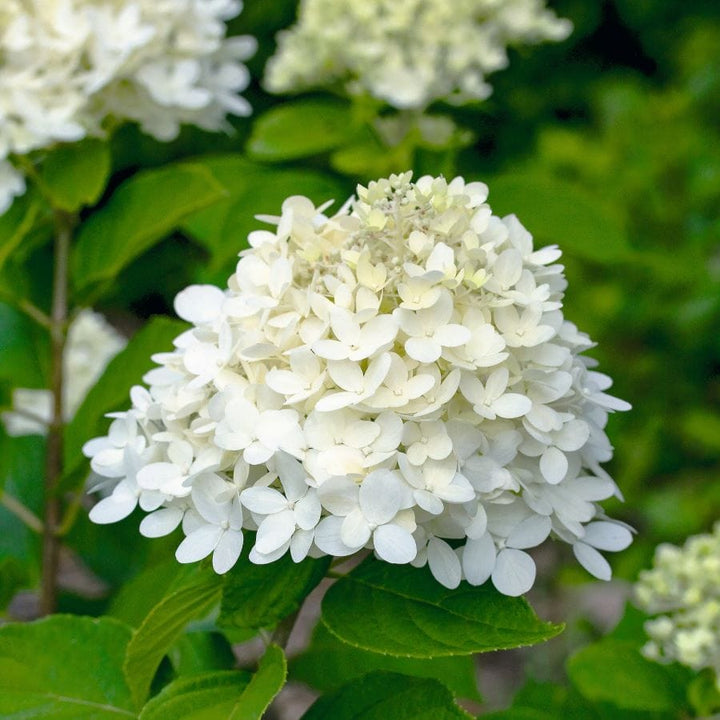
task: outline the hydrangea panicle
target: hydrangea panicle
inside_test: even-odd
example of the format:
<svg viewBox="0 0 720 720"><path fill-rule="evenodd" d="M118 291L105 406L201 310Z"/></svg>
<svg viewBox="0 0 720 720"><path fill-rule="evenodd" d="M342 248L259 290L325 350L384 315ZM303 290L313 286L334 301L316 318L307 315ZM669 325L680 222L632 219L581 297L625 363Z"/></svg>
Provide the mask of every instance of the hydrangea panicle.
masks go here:
<svg viewBox="0 0 720 720"><path fill-rule="evenodd" d="M708 667L714 671L718 691L720 688L720 587L720 523L716 523L712 533L690 537L682 547L662 543L656 550L652 569L642 571L635 587L635 597L639 606L654 617L645 623L645 630L650 639L643 649L644 654L652 659L664 662L676 661L698 671Z"/></svg>
<svg viewBox="0 0 720 720"><path fill-rule="evenodd" d="M253 37L226 38L226 23L243 9L239 0L5 0L0 5L0 214L11 204L12 198L25 192L24 176L8 161L12 155L21 155L62 142L74 142L86 136L102 135L110 119L138 121L143 131L163 141L175 138L181 124L192 124L211 131L227 128L226 114L247 115L252 111L246 100L237 94L248 86L249 74L243 62L256 51Z"/></svg>
<svg viewBox="0 0 720 720"><path fill-rule="evenodd" d="M358 187L357 198L330 216L305 197L288 197L278 217L265 217L276 229L252 232L226 290L195 285L177 295L175 310L194 326L175 340L175 350L153 356L159 366L144 378L150 389L134 388L132 409L115 417L108 436L87 443L94 471L118 485L90 514L96 522L113 522L131 513L137 504L148 513L140 531L151 537L171 532L181 524L185 536L176 557L183 563L212 554L216 571L231 568L241 551L242 529L257 530L251 561L270 562L289 552L296 563L308 555L346 556L367 547L388 563L428 564L437 581L454 588L463 578L476 585L490 579L503 594L520 596L534 584L535 565L528 551L551 537L573 545L577 558L594 576L608 580L611 570L600 552L621 550L632 541L628 527L606 518L598 502L620 492L600 464L612 455L604 429L609 412L630 406L604 393L610 383L582 353L593 343L561 314L565 281L557 247L534 250L531 236L514 216L493 216L483 183L402 174Z"/></svg>
<svg viewBox="0 0 720 720"><path fill-rule="evenodd" d="M267 65L264 84L272 92L290 92L342 82L351 94L367 93L399 109L422 109L437 99L459 103L486 98L492 91L484 77L508 65L506 47L510 45L565 40L572 28L570 21L558 18L544 6L544 0L403 0L370 0L360 3L349 0L302 0L297 25L278 35L278 49Z"/></svg>

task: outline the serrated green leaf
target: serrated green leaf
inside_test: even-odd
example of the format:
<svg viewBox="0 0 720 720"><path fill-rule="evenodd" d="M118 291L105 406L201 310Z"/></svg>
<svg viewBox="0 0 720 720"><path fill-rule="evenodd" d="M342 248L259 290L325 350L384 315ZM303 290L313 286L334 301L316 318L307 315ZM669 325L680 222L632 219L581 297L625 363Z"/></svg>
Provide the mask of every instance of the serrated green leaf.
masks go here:
<svg viewBox="0 0 720 720"><path fill-rule="evenodd" d="M627 258L631 254L623 224L612 208L603 204L600 198L591 197L578 186L551 176L537 173L519 173L486 179L490 191L489 202L496 215L515 214L534 237L536 248L548 244L558 244L565 254L600 262L610 262Z"/></svg>
<svg viewBox="0 0 720 720"><path fill-rule="evenodd" d="M269 161L282 161L306 157L326 152L352 141L358 131L358 127L354 124L350 105L339 101L312 99L305 99L275 106L256 119L247 147L249 155L260 160Z"/></svg>
<svg viewBox="0 0 720 720"><path fill-rule="evenodd" d="M180 583L173 589L153 608L133 635L128 646L124 666L125 675L133 697L137 705L142 705L149 691L153 678L162 659L177 640L189 622L206 614L218 603L221 594L223 578L209 569L201 570L193 567L185 581Z"/></svg>
<svg viewBox="0 0 720 720"><path fill-rule="evenodd" d="M270 645L261 659L257 671L252 677L248 685L243 692L228 720L260 720L274 698L282 688L285 683L287 672L287 666L284 654L281 648L276 645Z"/></svg>
<svg viewBox="0 0 720 720"><path fill-rule="evenodd" d="M331 199L336 200L336 207L340 207L351 191L347 189L333 177L316 171L304 170L271 168L255 163L240 155L226 155L206 158L199 158L195 161L206 166L228 191L228 197L203 210L194 213L183 222L183 229L208 250L212 256L206 275L223 283L237 260L238 253L247 247L247 236L252 231L266 226L254 217L259 214L279 215L282 203L289 196L302 194L319 204Z"/></svg>
<svg viewBox="0 0 720 720"><path fill-rule="evenodd" d="M594 702L606 702L623 709L645 711L664 712L681 709L686 705L684 683L680 682L671 666L663 666L646 659L640 654L637 644L621 640L605 639L579 650L567 661L567 672L574 685L585 698Z"/></svg>
<svg viewBox="0 0 720 720"><path fill-rule="evenodd" d="M321 619L328 629L345 643L371 651L405 657L427 658L452 655L463 655L535 644L551 638L560 633L563 627L540 621L524 598L505 597L487 584L475 588L465 583L455 590L448 590L434 579L427 568L391 565L370 557L331 587L323 600Z"/></svg>
<svg viewBox="0 0 720 720"><path fill-rule="evenodd" d="M471 655L430 658L405 658L371 652L347 645L330 633L323 625L319 624L316 628L309 648L291 662L291 674L294 679L298 679L322 691L334 690L351 680L373 671L394 672L417 677L433 678L443 683L457 696L479 701L474 661Z"/></svg>
<svg viewBox="0 0 720 720"><path fill-rule="evenodd" d="M107 618L95 619L77 616L56 615L33 623L7 625L0 628L0 716L5 720L96 720L136 718L130 693L122 674L122 662L130 634L130 629L118 622Z"/></svg>
<svg viewBox="0 0 720 720"><path fill-rule="evenodd" d="M111 164L109 147L106 142L96 138L87 138L77 142L60 144L49 152L40 165L39 180L45 192L51 199L54 206L65 211L74 212L86 205L93 205L101 196L108 180Z"/></svg>
<svg viewBox="0 0 720 720"><path fill-rule="evenodd" d="M178 164L140 172L117 188L106 204L80 226L72 258L72 273L77 291L85 291L96 284L110 281L131 261L176 228L186 216L224 197L225 189L204 166L189 164Z"/></svg>
<svg viewBox="0 0 720 720"><path fill-rule="evenodd" d="M244 556L225 577L221 609L218 624L227 629L256 630L275 626L278 622L298 609L306 597L324 577L330 564L330 558L313 559L308 557L300 563L294 563L288 554L276 561L263 565L255 565Z"/></svg>
<svg viewBox="0 0 720 720"><path fill-rule="evenodd" d="M162 689L158 695L148 701L140 713L139 720L218 720L229 718L236 705L239 696L247 686L250 679L250 674L242 671L223 671L202 674L179 678Z"/></svg>
<svg viewBox="0 0 720 720"><path fill-rule="evenodd" d="M387 720L451 720L466 719L472 717L455 704L451 692L437 680L417 678L394 673L373 672L348 684L337 691L321 697L303 716L302 720Z"/></svg>
<svg viewBox="0 0 720 720"><path fill-rule="evenodd" d="M117 619L133 628L139 627L152 608L163 599L184 568L174 558L161 564L147 567L123 585L113 600L106 614Z"/></svg>
<svg viewBox="0 0 720 720"><path fill-rule="evenodd" d="M171 349L172 340L186 329L187 323L159 316L152 319L138 332L131 339L126 347L109 363L102 376L91 389L66 429L64 439L64 459L66 471L70 473L85 462L81 452L83 444L88 440L107 431L107 421L104 416L108 413L129 406L129 392L132 386L139 383L144 372L148 371L153 365L150 358L153 353Z"/></svg>

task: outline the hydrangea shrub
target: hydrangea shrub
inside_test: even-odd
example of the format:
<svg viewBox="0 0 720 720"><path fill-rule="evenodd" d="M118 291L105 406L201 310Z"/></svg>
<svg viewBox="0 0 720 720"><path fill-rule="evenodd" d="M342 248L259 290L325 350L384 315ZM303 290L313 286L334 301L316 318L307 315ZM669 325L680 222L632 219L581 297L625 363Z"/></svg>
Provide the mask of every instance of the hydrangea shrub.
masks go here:
<svg viewBox="0 0 720 720"><path fill-rule="evenodd" d="M275 229L253 231L225 291L213 286L193 286L178 294L175 311L193 326L175 340L175 350L154 355L157 366L131 394L132 408L116 415L108 435L88 442L85 451L109 493L90 511L94 522L111 523L128 516L138 504L147 514L139 528L148 537L167 535L181 525L185 536L175 554L180 562L194 562L209 555L218 574L231 569L240 555L246 530L257 531L250 561L267 564L289 553L296 563L309 555L347 556L367 547L387 563L428 565L437 581L452 589L464 579L476 586L490 580L505 595L518 596L532 587L537 569L528 551L551 537L571 545L579 562L597 578L610 579L610 567L599 551L623 550L632 540L628 527L605 516L599 502L620 492L601 466L613 453L604 430L609 412L630 407L605 392L612 383L583 352L592 346L590 339L562 316L562 302L566 284L556 245L535 250L531 235L513 215L501 219L492 213L485 184L425 176L413 183L408 173L370 183L333 216L300 195L286 199L279 217L261 217Z"/></svg>
<svg viewBox="0 0 720 720"><path fill-rule="evenodd" d="M13 197L25 191L24 175L10 159L60 142L75 142L87 136L102 136L115 121L137 121L145 133L164 141L175 137L184 122L212 131L226 128L226 114L249 115L251 106L238 93L246 88L250 78L243 62L255 52L255 41L250 36L227 38L225 22L242 11L240 0L142 0L130 3L120 0L63 0L59 2L4 0L0 8L0 214L9 207Z"/></svg>

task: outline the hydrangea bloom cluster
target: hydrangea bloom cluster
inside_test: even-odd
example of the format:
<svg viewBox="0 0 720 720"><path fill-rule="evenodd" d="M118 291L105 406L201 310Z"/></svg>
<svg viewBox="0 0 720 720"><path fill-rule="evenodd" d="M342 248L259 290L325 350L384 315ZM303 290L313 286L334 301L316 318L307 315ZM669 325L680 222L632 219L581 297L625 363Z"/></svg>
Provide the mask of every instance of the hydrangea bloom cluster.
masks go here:
<svg viewBox="0 0 720 720"><path fill-rule="evenodd" d="M408 173L358 187L358 197L330 218L303 196L287 198L280 217L261 217L276 228L252 232L227 289L195 285L178 294L175 311L194 326L175 340L175 350L153 356L157 365L132 392L132 409L117 415L107 436L89 441L85 449L94 469L114 489L91 510L91 519L106 524L128 516L138 504L147 513L139 528L148 537L165 535L181 525L185 536L175 554L181 563L212 555L215 570L223 573L237 562L245 529L258 531L249 556L254 563L269 563L289 552L296 563L308 555L346 556L368 547L385 562L428 564L436 579L452 589L464 578L476 586L490 579L506 595L524 594L534 583L535 565L527 551L552 536L573 545L578 560L595 576L608 579L611 569L598 550L621 550L632 540L628 528L605 517L597 502L619 492L600 464L612 456L604 429L609 411L630 407L604 392L612 382L581 354L592 342L561 314L565 281L557 247L534 250L531 236L514 216L493 216L484 184L424 176L414 183Z"/></svg>
<svg viewBox="0 0 720 720"><path fill-rule="evenodd" d="M108 364L126 345L126 339L107 322L103 316L88 309L83 309L75 317L69 327L63 360L63 403L66 421L71 419L85 398L88 392L102 374ZM2 414L2 419L8 434L14 436L37 434L45 434L53 418L53 398L50 390L40 389L17 388L12 391L13 410Z"/></svg>
<svg viewBox="0 0 720 720"><path fill-rule="evenodd" d="M285 92L343 82L351 94L369 93L397 108L422 108L439 99L461 102L488 97L491 90L485 76L508 65L506 49L508 45L565 39L573 27L568 20L560 19L539 0L407 0L403 2L388 0L369 0L359 3L352 0L302 0L297 26L278 34L278 52L269 60L264 83L271 92Z"/></svg>
<svg viewBox="0 0 720 720"><path fill-rule="evenodd" d="M651 639L642 650L647 657L663 661L677 661L695 670L710 668L715 672L717 685L720 690L720 567L720 523L717 523L712 534L699 535L689 538L683 548L663 543L656 550L652 569L641 573L635 591L637 602L646 612L659 616L645 622L645 630Z"/></svg>
<svg viewBox="0 0 720 720"><path fill-rule="evenodd" d="M24 154L60 141L76 141L88 135L102 135L109 118L136 120L146 132L164 141L174 138L183 122L214 131L223 128L226 114L247 115L251 111L247 101L237 95L249 84L248 71L242 62L254 53L255 39L248 37L226 38L225 22L243 9L239 0L4 0L0 5L0 213L10 204L13 196L24 192L24 178L7 160L13 154Z"/></svg>

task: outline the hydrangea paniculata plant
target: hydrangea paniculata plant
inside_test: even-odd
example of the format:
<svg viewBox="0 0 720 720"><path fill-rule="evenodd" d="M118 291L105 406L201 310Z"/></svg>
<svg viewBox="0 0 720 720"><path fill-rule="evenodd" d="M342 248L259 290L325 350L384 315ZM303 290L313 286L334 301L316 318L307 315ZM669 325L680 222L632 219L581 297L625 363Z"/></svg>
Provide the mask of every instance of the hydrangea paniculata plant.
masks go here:
<svg viewBox="0 0 720 720"><path fill-rule="evenodd" d="M272 92L293 92L307 88L342 83L351 94L367 93L400 109L425 107L437 99L461 103L487 97L492 90L485 80L486 75L508 66L507 45L565 40L572 28L570 21L558 18L546 8L543 0L429 0L367 0L363 2L331 0L302 0L297 25L278 35L278 50L266 66L265 85Z"/></svg>
<svg viewBox="0 0 720 720"><path fill-rule="evenodd" d="M656 550L652 569L643 571L635 588L635 597L641 608L655 617L644 624L650 640L642 650L647 657L666 662L676 661L695 670L710 668L715 672L717 686L720 691L720 569L720 522L711 534L690 537L682 547L662 543Z"/></svg>
<svg viewBox="0 0 720 720"><path fill-rule="evenodd" d="M88 135L102 135L113 121L136 120L145 132L163 141L174 138L183 122L216 131L226 126L226 114L249 115L251 106L237 94L246 88L250 77L242 61L253 55L255 44L253 37L226 37L225 21L237 15L243 7L239 0L4 0L0 5L0 213L25 189L24 177L8 160L13 155L23 155L57 142L76 141Z"/></svg>
<svg viewBox="0 0 720 720"><path fill-rule="evenodd" d="M572 545L579 561L595 576L608 580L611 569L598 550L621 550L632 541L628 528L605 517L598 502L620 492L600 464L613 454L604 429L609 412L630 407L604 392L612 384L582 353L593 343L562 315L565 281L557 247L534 249L531 236L514 216L493 216L484 183L423 177L413 183L409 172L358 187L358 196L331 217L305 197L288 197L279 217L260 217L275 228L252 232L227 289L195 285L179 293L174 307L193 327L176 339L174 351L154 355L157 365L131 393L132 409L116 415L108 436L91 440L84 449L111 492L90 511L92 520L105 524L127 517L138 504L146 513L139 530L149 538L170 533L181 524L185 537L176 551L179 562L193 562L211 554L215 571L226 572L239 558L245 529L258 531L249 556L254 563L269 563L289 552L296 563L309 555L347 556L367 547L388 563L428 564L437 580L452 589L464 578L476 586L490 579L501 593L519 596L533 585L536 569L528 550L552 537Z"/></svg>

